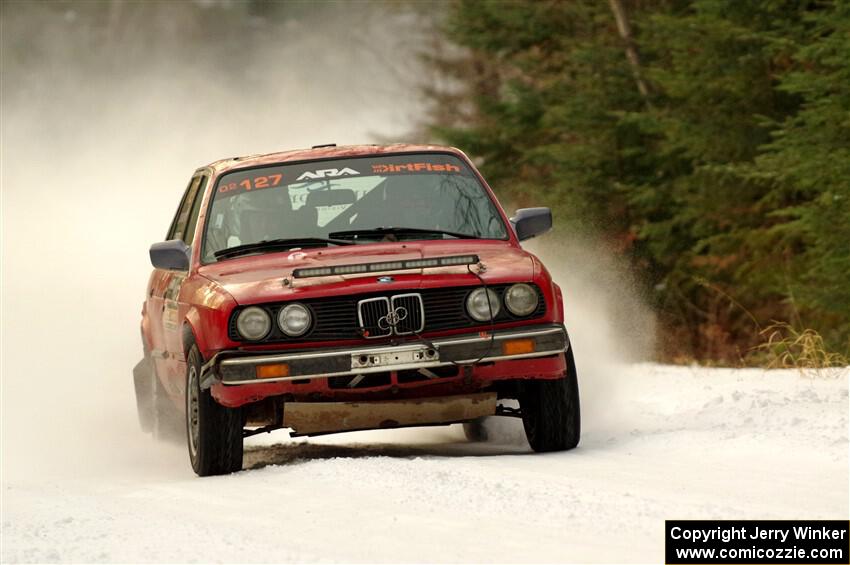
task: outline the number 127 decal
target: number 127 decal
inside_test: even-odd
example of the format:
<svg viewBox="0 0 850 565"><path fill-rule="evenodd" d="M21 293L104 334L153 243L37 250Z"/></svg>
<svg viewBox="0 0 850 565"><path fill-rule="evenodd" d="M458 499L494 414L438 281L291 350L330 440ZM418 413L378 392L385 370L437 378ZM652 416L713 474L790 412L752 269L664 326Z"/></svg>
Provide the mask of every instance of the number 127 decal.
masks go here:
<svg viewBox="0 0 850 565"><path fill-rule="evenodd" d="M237 183L232 182L219 186L219 193L224 193L240 189L247 191L272 187L279 185L282 179L282 174L271 174L263 176L258 176L251 178L247 178Z"/></svg>

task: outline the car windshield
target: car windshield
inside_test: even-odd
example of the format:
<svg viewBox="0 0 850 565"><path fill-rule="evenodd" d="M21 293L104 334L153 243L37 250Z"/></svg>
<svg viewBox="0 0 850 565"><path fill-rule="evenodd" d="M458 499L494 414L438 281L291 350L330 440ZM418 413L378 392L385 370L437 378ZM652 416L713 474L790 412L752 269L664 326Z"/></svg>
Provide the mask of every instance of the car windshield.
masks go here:
<svg viewBox="0 0 850 565"><path fill-rule="evenodd" d="M487 192L467 165L457 157L447 154L402 154L278 165L237 171L222 176L217 183L206 224L203 255L205 262L216 261L216 253L239 246L290 239L320 238L324 239L343 238L350 242L367 243L383 240L444 239L467 237L486 239L507 239L506 226Z"/></svg>

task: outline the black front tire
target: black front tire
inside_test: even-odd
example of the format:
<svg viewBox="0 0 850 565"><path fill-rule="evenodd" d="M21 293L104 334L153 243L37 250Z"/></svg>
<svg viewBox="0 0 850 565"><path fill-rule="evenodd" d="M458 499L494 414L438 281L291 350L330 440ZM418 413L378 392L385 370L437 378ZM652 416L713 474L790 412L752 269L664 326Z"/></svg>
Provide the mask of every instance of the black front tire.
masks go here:
<svg viewBox="0 0 850 565"><path fill-rule="evenodd" d="M186 392L186 421L187 441L191 465L198 476L205 476L227 474L241 470L243 459L243 432L242 409L228 408L217 403L209 390L200 390L200 371L202 364L202 359L197 347L193 345L190 350L187 359Z"/></svg>
<svg viewBox="0 0 850 565"><path fill-rule="evenodd" d="M523 382L520 403L524 428L528 442L535 452L548 452L569 450L574 448L579 444L581 426L579 393L574 359L570 349L566 353L567 369L564 378L552 380L531 380Z"/></svg>

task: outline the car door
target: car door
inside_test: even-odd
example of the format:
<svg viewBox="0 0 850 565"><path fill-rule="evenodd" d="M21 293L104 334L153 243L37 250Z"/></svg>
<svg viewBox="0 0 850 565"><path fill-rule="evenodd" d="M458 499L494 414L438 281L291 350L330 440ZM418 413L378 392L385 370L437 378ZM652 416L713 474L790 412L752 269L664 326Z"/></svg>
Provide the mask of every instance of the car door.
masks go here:
<svg viewBox="0 0 850 565"><path fill-rule="evenodd" d="M161 363L165 355L165 344L162 325L162 317L164 306L164 294L171 275L171 271L159 268L154 268L149 279L148 292L144 311L146 318L147 335L150 354L155 364L158 373L161 374ZM176 228L177 221L185 205L189 193L195 181L194 175L185 189L176 213L166 234L166 240L172 239Z"/></svg>
<svg viewBox="0 0 850 565"><path fill-rule="evenodd" d="M160 268L156 268L152 274L149 292L147 311L150 321L152 356L157 372L163 384L169 392L174 394L171 375L172 370L169 362L168 337L166 329L172 323L169 319L170 313L167 308L168 297L173 291L174 285L179 283L186 276L186 272ZM166 236L167 240L182 239L200 183L200 175L194 175L187 186L180 204Z"/></svg>
<svg viewBox="0 0 850 565"><path fill-rule="evenodd" d="M182 395L184 386L185 364L182 335L182 323L189 306L181 297L181 289L190 272L172 270L164 287L162 310L162 328L164 347L166 357L163 363L164 385L169 392L176 396ZM208 178L207 174L197 174L190 185L185 204L177 218L172 239L182 239L189 247L193 245L201 205Z"/></svg>

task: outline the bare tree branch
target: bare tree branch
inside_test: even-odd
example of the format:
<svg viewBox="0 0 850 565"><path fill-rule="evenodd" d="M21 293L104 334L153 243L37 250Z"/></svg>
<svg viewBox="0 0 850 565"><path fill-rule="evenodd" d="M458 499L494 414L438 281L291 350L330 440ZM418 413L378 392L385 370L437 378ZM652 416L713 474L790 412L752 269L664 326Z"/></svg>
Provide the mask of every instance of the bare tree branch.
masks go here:
<svg viewBox="0 0 850 565"><path fill-rule="evenodd" d="M638 89L640 93L649 105L649 89L642 77L638 53L633 39L630 25L621 0L609 0L610 7L615 17L619 33L625 44L625 51Z"/></svg>

